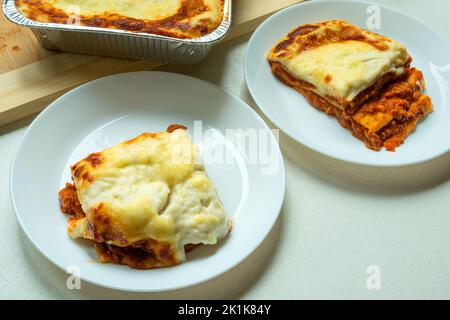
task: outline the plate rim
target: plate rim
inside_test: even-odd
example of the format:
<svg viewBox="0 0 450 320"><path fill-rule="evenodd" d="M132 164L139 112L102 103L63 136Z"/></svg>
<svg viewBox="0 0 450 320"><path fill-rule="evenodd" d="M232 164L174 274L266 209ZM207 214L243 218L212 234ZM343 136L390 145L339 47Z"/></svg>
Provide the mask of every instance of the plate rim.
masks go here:
<svg viewBox="0 0 450 320"><path fill-rule="evenodd" d="M286 175L285 170L284 157L278 141L272 132L270 127L254 109L242 99L219 86L205 80L179 73L163 71L154 71L144 70L142 71L124 72L98 78L71 89L67 92L50 103L43 111L39 113L25 131L19 143L14 152L10 168L9 177L9 197L17 220L22 231L41 255L61 270L67 274L67 271L63 265L58 262L44 250L32 236L23 221L20 214L15 201L14 182L15 169L17 165L17 159L23 147L24 142L45 115L53 110L62 101L76 92L92 85L98 82L124 75L141 74L159 74L163 76L170 75L201 83L219 90L237 101L241 105L249 110L255 119L266 129L270 131L271 139L276 142L276 148L280 162L280 166L281 190L276 212L269 223L269 227L258 241L242 257L219 272L193 282L182 285L163 288L149 289L129 288L131 287L109 285L104 283L99 282L94 279L87 279L81 274L80 279L96 286L126 292L140 292L144 293L159 292L168 292L195 286L217 278L230 271L249 258L261 244L265 241L279 219L286 197ZM139 272L143 270L137 270L130 268L131 271Z"/></svg>
<svg viewBox="0 0 450 320"><path fill-rule="evenodd" d="M371 5L375 5L382 8L404 16L412 20L423 28L435 34L439 39L444 44L450 48L450 41L445 38L440 32L429 26L419 19L409 14L397 9L384 4L376 3L364 0L316 0L314 1L306 1L294 4L283 9L273 14L262 22L252 34L248 42L244 55L244 75L248 89L253 99L260 110L268 119L272 123L289 137L297 143L313 151L332 159L351 164L369 167L390 168L406 167L426 163L436 159L450 152L450 144L445 148L426 157L422 157L412 161L404 161L392 163L384 163L369 162L362 160L356 160L337 155L332 152L318 148L313 144L306 141L300 141L293 132L283 129L278 122L274 120L273 113L263 107L260 99L256 95L249 79L249 65L248 63L251 49L257 35L265 25L269 24L275 18L282 15L291 10L295 10L299 7L308 6L318 6L333 3L357 3Z"/></svg>

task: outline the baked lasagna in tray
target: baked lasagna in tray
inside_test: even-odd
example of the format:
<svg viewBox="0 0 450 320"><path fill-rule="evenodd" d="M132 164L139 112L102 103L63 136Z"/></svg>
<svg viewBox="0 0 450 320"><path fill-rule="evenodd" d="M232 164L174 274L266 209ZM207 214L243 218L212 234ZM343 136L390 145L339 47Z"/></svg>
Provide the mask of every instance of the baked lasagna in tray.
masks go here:
<svg viewBox="0 0 450 320"><path fill-rule="evenodd" d="M100 261L106 263L124 264L137 269L148 269L171 266L178 264L186 259L186 253L200 245L214 245L229 233L232 223L225 211L212 182L206 173L195 146L183 126L171 125L166 132L156 133L146 133L118 145L90 155L71 167L73 184L69 183L59 192L61 211L69 216L68 233L74 238L83 238L93 241Z"/></svg>
<svg viewBox="0 0 450 320"><path fill-rule="evenodd" d="M425 84L422 72L411 67L412 59L404 46L388 38L360 28L344 21L334 20L300 26L292 31L272 48L268 54L268 60L274 74L283 82L303 94L312 106L336 117L341 125L350 130L355 137L361 140L371 149L380 151L383 147L389 151L395 151L415 128L418 122L432 112L433 107L431 99L424 94Z"/></svg>
<svg viewBox="0 0 450 320"><path fill-rule="evenodd" d="M198 38L212 32L221 24L224 14L224 0L135 0L131 1L115 0L15 0L16 6L22 14L32 20L45 23L71 24L78 23L85 26L116 29L167 36L176 38L187 39Z"/></svg>

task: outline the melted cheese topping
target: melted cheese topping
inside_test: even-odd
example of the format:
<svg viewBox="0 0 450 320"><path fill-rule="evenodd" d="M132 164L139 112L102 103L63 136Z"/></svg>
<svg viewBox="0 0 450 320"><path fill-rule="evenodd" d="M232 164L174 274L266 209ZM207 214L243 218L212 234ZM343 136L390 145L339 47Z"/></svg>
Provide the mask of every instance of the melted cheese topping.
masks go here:
<svg viewBox="0 0 450 320"><path fill-rule="evenodd" d="M52 6L65 12L73 12L77 6L78 13L89 16L102 14L106 12L122 15L130 18L156 20L168 17L176 13L181 5L182 0L100 0L47 0Z"/></svg>
<svg viewBox="0 0 450 320"><path fill-rule="evenodd" d="M216 244L218 240L226 236L231 226L231 220L226 214L212 182L207 175L203 166L198 159L197 150L184 130L179 129L171 133L145 134L89 157L71 167L81 206L86 214L86 218L72 221L67 231L74 237L94 238L87 228L89 222L95 230L105 231L106 243L124 247L149 238L170 243L176 253L176 258L179 262L185 259L184 244Z"/></svg>
<svg viewBox="0 0 450 320"><path fill-rule="evenodd" d="M286 70L297 78L313 84L321 95L327 95L342 100L353 100L356 96L367 88L380 77L389 72L394 72L398 74L404 73L404 61L397 61L398 57L402 55L403 48L398 48L393 46L390 50L382 51L377 50L369 44L363 42L351 41L346 43L342 43L330 44L307 51L290 59L281 59L280 61Z"/></svg>
<svg viewBox="0 0 450 320"><path fill-rule="evenodd" d="M305 81L315 86L314 91L320 95L332 97L339 101L351 101L385 74L393 72L398 75L405 73L405 65L409 60L409 56L405 47L388 38L361 29L342 21L331 21L313 25L304 26L306 31L298 29L292 33L270 51L268 57L270 61L280 62L284 69L296 79Z"/></svg>

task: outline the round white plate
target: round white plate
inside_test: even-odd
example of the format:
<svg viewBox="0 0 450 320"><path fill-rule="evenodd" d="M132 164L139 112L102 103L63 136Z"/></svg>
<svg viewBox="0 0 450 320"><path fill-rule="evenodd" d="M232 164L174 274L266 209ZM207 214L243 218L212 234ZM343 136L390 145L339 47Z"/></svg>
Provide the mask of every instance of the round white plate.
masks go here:
<svg viewBox="0 0 450 320"><path fill-rule="evenodd" d="M359 1L326 0L301 3L287 8L273 15L260 25L250 40L247 49L245 63L246 80L251 94L261 109L273 123L295 140L318 152L344 161L375 166L392 166L407 165L426 161L450 151L450 110L449 99L450 69L450 45L435 32L421 22L400 12L381 6ZM426 93L432 97L436 109L431 115L418 125L417 129L395 153L385 151L375 152L370 150L360 141L353 137L349 131L341 127L335 118L324 114L309 105L302 95L278 81L272 73L266 58L267 51L280 39L297 26L304 24L334 19L346 20L368 30L367 21L374 22L379 13L381 28L373 31L392 38L405 45L414 59L413 66L423 71L427 85Z"/></svg>
<svg viewBox="0 0 450 320"><path fill-rule="evenodd" d="M246 258L263 240L271 229L278 216L283 201L285 180L283 160L274 136L262 119L244 102L215 86L203 81L181 75L161 72L137 72L121 74L96 80L73 90L55 101L36 118L27 131L13 161L11 176L11 197L19 221L24 231L40 252L63 270L79 270L82 279L101 286L130 291L159 291L180 288L196 284L222 274ZM172 123L186 125L203 155L207 172L215 184L227 211L234 219L234 226L230 235L217 246L206 246L198 248L189 254L186 262L174 267L142 271L119 265L98 263L93 245L83 240L72 240L66 233L67 218L60 212L58 201L58 190L70 179L69 166L92 152L99 151L145 132L163 131Z"/></svg>

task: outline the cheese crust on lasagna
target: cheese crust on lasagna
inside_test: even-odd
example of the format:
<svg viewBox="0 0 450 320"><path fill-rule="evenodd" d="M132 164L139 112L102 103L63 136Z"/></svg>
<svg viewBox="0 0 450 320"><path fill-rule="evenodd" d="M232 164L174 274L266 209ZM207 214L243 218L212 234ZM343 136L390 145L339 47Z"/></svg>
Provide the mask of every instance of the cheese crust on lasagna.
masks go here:
<svg viewBox="0 0 450 320"><path fill-rule="evenodd" d="M225 211L212 182L206 173L195 146L183 126L171 125L167 132L155 133L146 133L118 145L90 155L71 167L73 184L68 184L59 193L60 203L62 212L71 216L67 232L74 238L84 238L94 241L100 261L124 264L137 269L148 269L176 265L186 259L185 253L200 245L214 245L229 233L232 223Z"/></svg>
<svg viewBox="0 0 450 320"><path fill-rule="evenodd" d="M46 23L72 24L77 23L85 26L118 29L135 32L154 34L186 39L198 38L214 31L222 21L224 13L224 0L104 0L100 1L96 0L16 0L16 5L20 12L30 19L36 21Z"/></svg>
<svg viewBox="0 0 450 320"><path fill-rule="evenodd" d="M370 149L379 150L384 147L390 151L394 151L416 127L417 123L433 110L431 99L423 94L425 84L422 73L410 66L412 59L404 46L391 39L360 28L344 21L333 20L312 24L303 25L293 30L270 50L267 57L273 72L281 81L302 93L313 106L329 114L337 117L341 125L351 130L354 136L363 141Z"/></svg>

